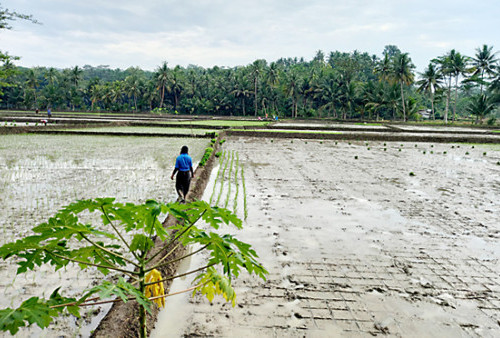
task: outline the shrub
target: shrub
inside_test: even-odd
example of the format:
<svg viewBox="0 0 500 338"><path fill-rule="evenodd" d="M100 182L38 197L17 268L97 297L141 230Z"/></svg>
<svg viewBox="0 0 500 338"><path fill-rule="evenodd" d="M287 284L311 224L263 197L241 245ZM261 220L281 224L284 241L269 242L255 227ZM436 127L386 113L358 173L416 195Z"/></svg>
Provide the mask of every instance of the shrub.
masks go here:
<svg viewBox="0 0 500 338"><path fill-rule="evenodd" d="M207 147L205 150L205 152L201 160L200 161L199 166L202 167L205 165L208 160L214 149L211 147Z"/></svg>

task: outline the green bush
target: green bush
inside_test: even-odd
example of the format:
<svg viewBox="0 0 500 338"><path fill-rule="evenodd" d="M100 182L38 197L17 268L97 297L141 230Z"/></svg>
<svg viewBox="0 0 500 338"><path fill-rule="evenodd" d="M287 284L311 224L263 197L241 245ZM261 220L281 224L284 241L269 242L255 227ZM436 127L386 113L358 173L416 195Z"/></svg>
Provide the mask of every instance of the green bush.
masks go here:
<svg viewBox="0 0 500 338"><path fill-rule="evenodd" d="M210 156L214 150L212 147L207 147L205 150L205 152L201 160L200 161L199 166L202 167L205 165L208 160Z"/></svg>

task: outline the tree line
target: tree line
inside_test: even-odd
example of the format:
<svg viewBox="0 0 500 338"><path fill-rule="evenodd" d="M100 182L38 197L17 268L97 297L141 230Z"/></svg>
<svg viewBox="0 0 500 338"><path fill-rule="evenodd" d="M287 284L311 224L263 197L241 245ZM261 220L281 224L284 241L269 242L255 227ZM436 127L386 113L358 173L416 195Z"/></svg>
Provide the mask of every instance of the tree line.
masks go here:
<svg viewBox="0 0 500 338"><path fill-rule="evenodd" d="M313 59L283 58L270 63L260 58L247 66L205 68L192 65L186 67L176 66L171 69L165 61L153 72L138 68L112 69L106 66L93 67L89 66L61 69L41 67L31 68L16 67L10 59L3 60L2 73L9 74L2 82L1 107L5 109L38 109L143 112L236 116L327 117L339 119L418 119L428 114L431 119L455 120L473 115L480 120L496 111L499 101L499 63L492 46L482 45L471 58L454 50L433 59L422 73L417 74L409 54L401 52L398 47L390 45L385 47L381 58L356 51L349 53L334 51L327 55L319 50Z"/></svg>

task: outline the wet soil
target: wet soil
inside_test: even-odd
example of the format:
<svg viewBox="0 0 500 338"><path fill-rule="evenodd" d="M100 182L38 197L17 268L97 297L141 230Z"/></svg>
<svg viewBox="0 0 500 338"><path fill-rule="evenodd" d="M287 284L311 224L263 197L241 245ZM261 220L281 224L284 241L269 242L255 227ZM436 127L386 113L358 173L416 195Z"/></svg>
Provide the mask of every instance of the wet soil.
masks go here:
<svg viewBox="0 0 500 338"><path fill-rule="evenodd" d="M155 337L200 336L235 337L315 337L350 336L361 337L381 335L412 337L496 337L500 328L500 224L498 217L500 213L500 150L497 146L395 142L344 142L329 140L243 138L234 136L225 143L226 150L236 150L245 169L249 215L243 230L237 233L238 238L253 245L270 274L267 281L243 275L234 281L238 302L235 309L218 298L211 304L200 296L185 295L161 313ZM215 169L209 187L215 178Z"/></svg>

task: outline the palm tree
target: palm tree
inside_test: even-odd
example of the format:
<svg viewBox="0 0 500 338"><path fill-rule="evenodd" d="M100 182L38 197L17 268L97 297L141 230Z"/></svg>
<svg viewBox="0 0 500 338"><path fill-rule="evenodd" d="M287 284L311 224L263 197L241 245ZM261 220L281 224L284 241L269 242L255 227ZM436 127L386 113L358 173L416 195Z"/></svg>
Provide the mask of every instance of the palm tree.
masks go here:
<svg viewBox="0 0 500 338"><path fill-rule="evenodd" d="M314 88L314 92L313 96L315 100L319 102L319 107L318 112L320 119L323 110L327 110L327 116L329 117L333 115L337 119L337 113L335 107L338 102L338 84L334 75L332 71L328 71L324 77L320 78L318 82Z"/></svg>
<svg viewBox="0 0 500 338"><path fill-rule="evenodd" d="M403 86L413 83L414 77L413 70L415 67L412 62L410 57L409 57L408 53L402 53L397 55L394 59L392 66L392 75L395 81L399 83L400 85L403 116L404 121L406 121L406 114L405 105L404 90Z"/></svg>
<svg viewBox="0 0 500 338"><path fill-rule="evenodd" d="M139 78L135 75L131 75L133 76L129 76L125 79L124 88L126 92L129 97L133 97L134 105L134 111L137 111L137 98L141 93L142 83Z"/></svg>
<svg viewBox="0 0 500 338"><path fill-rule="evenodd" d="M473 65L476 70L474 74L480 74L481 79L480 86L480 91L482 95L483 90L484 76L485 74L489 75L493 75L495 72L495 68L498 61L495 57L496 53L492 53L493 46L489 47L485 44L481 48L477 48L475 57L473 59Z"/></svg>
<svg viewBox="0 0 500 338"><path fill-rule="evenodd" d="M102 99L103 95L103 86L98 84L94 84L89 88L89 92L91 103L91 111L95 110L94 109L95 104Z"/></svg>
<svg viewBox="0 0 500 338"><path fill-rule="evenodd" d="M54 68L52 67L48 69L44 76L47 81L49 85L53 85L57 83L58 75L58 71Z"/></svg>
<svg viewBox="0 0 500 338"><path fill-rule="evenodd" d="M430 97L432 113L432 119L435 120L435 116L434 97L436 90L441 87L442 83L442 76L438 71L432 61L428 66L424 71L424 72L419 74L422 79L416 82L419 86L417 90L421 92L428 93Z"/></svg>
<svg viewBox="0 0 500 338"><path fill-rule="evenodd" d="M476 124L479 120L481 123L485 116L492 112L496 107L494 103L491 98L482 93L473 97L468 105L467 109L471 114L476 115Z"/></svg>
<svg viewBox="0 0 500 338"><path fill-rule="evenodd" d="M277 110L276 102L277 98L276 88L278 85L280 77L281 72L280 68L276 62L272 62L267 70L266 75L266 83L270 88L269 95L271 99L272 105L272 110L276 112Z"/></svg>
<svg viewBox="0 0 500 338"><path fill-rule="evenodd" d="M236 99L241 99L242 111L243 116L247 115L246 114L246 98L247 98L251 95L251 91L247 89L248 87L248 83L245 78L246 77L240 76L239 76L235 84L235 85L234 89L230 92L235 96Z"/></svg>
<svg viewBox="0 0 500 338"><path fill-rule="evenodd" d="M31 88L34 94L34 106L37 110L38 106L37 97L37 89L39 85L38 75L36 71L33 69L29 69L28 73L28 77L26 81L26 85L30 88Z"/></svg>
<svg viewBox="0 0 500 338"><path fill-rule="evenodd" d="M375 84L374 82L369 82L365 91L365 95L367 95L367 99L365 103L365 107L369 110L369 117L371 120L371 111L375 114L377 122L379 119L379 110L387 106L386 93L385 87L387 86L387 83L379 82Z"/></svg>
<svg viewBox="0 0 500 338"><path fill-rule="evenodd" d="M432 60L432 62L438 65L440 74L446 79L447 86L446 95L446 103L445 108L444 119L445 125L448 121L448 114L451 95L451 85L453 76L452 61L455 57L456 51L453 49L447 54Z"/></svg>
<svg viewBox="0 0 500 338"><path fill-rule="evenodd" d="M342 119L345 120L347 119L348 112L350 117L353 110L356 99L357 89L356 91L356 86L354 82L344 82L340 87L340 96L339 98L343 108L343 114Z"/></svg>
<svg viewBox="0 0 500 338"><path fill-rule="evenodd" d="M388 53L384 54L384 59L377 63L374 69L374 73L378 75L380 81L389 81L391 77L391 60Z"/></svg>
<svg viewBox="0 0 500 338"><path fill-rule="evenodd" d="M161 66L156 70L155 75L156 82L157 86L157 90L159 90L161 94L160 95L160 108L162 108L164 103L164 100L165 92L170 76L167 62L163 62L162 66Z"/></svg>
<svg viewBox="0 0 500 338"><path fill-rule="evenodd" d="M388 84L388 86L386 90L385 91L385 98L386 106L391 109L392 113L392 119L395 120L396 118L396 112L398 109L399 102L400 96L398 87L396 83L392 84Z"/></svg>
<svg viewBox="0 0 500 338"><path fill-rule="evenodd" d="M256 60L250 67L250 75L253 81L254 85L254 94L255 116L257 116L258 110L258 84L259 78L263 70L266 65L266 61L264 60Z"/></svg>
<svg viewBox="0 0 500 338"><path fill-rule="evenodd" d="M300 86L300 83L299 76L296 71L292 69L288 75L285 82L283 87L285 95L286 96L292 100L292 110L291 114L292 118L296 118L297 117L298 99L298 90Z"/></svg>
<svg viewBox="0 0 500 338"><path fill-rule="evenodd" d="M70 72L70 78L73 85L74 83L75 88L78 88L79 82L80 82L83 71L82 69L77 66L75 66Z"/></svg>
<svg viewBox="0 0 500 338"><path fill-rule="evenodd" d="M174 101L174 112L177 111L177 108L179 101L182 90L183 91L184 87L183 83L183 79L180 66L176 66L172 72L168 82L168 91L173 95Z"/></svg>
<svg viewBox="0 0 500 338"><path fill-rule="evenodd" d="M469 72L468 65L468 57L462 55L458 52L454 53L454 54L450 64L451 68L451 72L455 78L455 94L453 110L453 116L452 121L454 122L456 118L456 107L458 96L458 81L459 77L464 75Z"/></svg>

